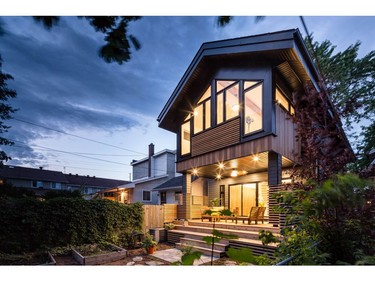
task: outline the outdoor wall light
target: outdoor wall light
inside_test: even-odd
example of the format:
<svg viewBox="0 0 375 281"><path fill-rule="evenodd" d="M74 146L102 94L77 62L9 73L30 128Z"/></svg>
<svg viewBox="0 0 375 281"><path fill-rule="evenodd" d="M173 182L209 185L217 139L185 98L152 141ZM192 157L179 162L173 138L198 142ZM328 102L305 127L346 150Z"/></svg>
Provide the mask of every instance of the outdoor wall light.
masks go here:
<svg viewBox="0 0 375 281"><path fill-rule="evenodd" d="M233 169L231 173L231 177L237 177L238 175L238 171L235 169Z"/></svg>
<svg viewBox="0 0 375 281"><path fill-rule="evenodd" d="M219 174L217 174L216 177L217 180L220 180L221 179L221 175Z"/></svg>
<svg viewBox="0 0 375 281"><path fill-rule="evenodd" d="M192 175L197 175L198 173L198 171L195 167L192 172L194 174Z"/></svg>

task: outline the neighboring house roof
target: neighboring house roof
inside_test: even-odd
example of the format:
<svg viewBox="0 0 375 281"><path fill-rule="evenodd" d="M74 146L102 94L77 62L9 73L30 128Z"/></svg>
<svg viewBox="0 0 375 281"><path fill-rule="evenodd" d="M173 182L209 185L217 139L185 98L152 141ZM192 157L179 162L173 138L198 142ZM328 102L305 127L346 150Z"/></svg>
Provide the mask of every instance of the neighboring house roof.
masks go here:
<svg viewBox="0 0 375 281"><path fill-rule="evenodd" d="M114 187L128 183L128 181L113 179L84 176L69 174L65 174L61 172L42 169L38 169L15 166L4 165L0 167L0 178L10 179L29 180L34 180L39 181L50 182L63 183L72 185L93 187L108 188Z"/></svg>
<svg viewBox="0 0 375 281"><path fill-rule="evenodd" d="M152 181L164 178L169 176L166 174L164 175L152 177L149 177L138 179L123 185L117 187L122 188L134 188L136 184Z"/></svg>
<svg viewBox="0 0 375 281"><path fill-rule="evenodd" d="M76 175L70 174L65 174L66 178L68 179L68 183L71 185L85 186L96 187L108 188L115 187L128 183L129 181L120 180L104 178L93 177Z"/></svg>
<svg viewBox="0 0 375 281"><path fill-rule="evenodd" d="M29 168L13 166L4 165L0 167L0 177L3 178L13 179L28 180L33 180L50 182L67 183L69 182L62 172L39 169Z"/></svg>
<svg viewBox="0 0 375 281"><path fill-rule="evenodd" d="M173 190L177 190L182 189L183 180L183 176L177 176L154 188L153 191L160 191Z"/></svg>

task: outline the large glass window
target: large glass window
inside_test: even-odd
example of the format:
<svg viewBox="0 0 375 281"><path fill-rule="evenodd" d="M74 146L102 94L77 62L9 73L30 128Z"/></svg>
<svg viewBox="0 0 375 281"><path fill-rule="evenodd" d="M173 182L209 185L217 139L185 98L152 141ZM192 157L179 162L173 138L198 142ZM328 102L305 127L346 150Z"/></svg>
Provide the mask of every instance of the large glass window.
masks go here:
<svg viewBox="0 0 375 281"><path fill-rule="evenodd" d="M235 117L239 115L239 108L240 110L239 101L239 83L236 81L218 80L216 83L216 89L217 95L216 100L217 125L221 123Z"/></svg>
<svg viewBox="0 0 375 281"><path fill-rule="evenodd" d="M244 135L249 134L262 129L262 124L263 120L262 115L262 97L263 87L262 83L258 83L249 87L249 88L245 89L244 98Z"/></svg>
<svg viewBox="0 0 375 281"><path fill-rule="evenodd" d="M190 121L183 123L181 127L181 155L182 155L190 153Z"/></svg>
<svg viewBox="0 0 375 281"><path fill-rule="evenodd" d="M202 131L211 127L211 117L210 119L211 111L211 105L210 107L211 98L210 100L211 94L211 87L208 87L208 88L202 96L198 102L198 103L194 110L194 134L198 133Z"/></svg>

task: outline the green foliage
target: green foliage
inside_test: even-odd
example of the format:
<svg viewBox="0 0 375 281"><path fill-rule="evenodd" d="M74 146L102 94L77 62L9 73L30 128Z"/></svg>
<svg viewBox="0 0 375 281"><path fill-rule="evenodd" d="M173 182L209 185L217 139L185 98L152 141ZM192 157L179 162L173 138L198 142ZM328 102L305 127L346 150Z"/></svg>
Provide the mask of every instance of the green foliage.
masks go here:
<svg viewBox="0 0 375 281"><path fill-rule="evenodd" d="M251 249L245 248L238 248L240 249L233 248L229 248L228 251L226 251L227 256L232 260L237 262L241 264L246 263L255 264L255 258Z"/></svg>
<svg viewBox="0 0 375 281"><path fill-rule="evenodd" d="M214 212L213 211L209 209L205 210L204 210L203 214L210 215Z"/></svg>
<svg viewBox="0 0 375 281"><path fill-rule="evenodd" d="M8 132L9 126L5 125L4 120L8 120L12 118L10 115L16 111L9 103L10 99L15 98L17 95L15 90L8 88L7 81L13 80L13 77L9 74L2 72L2 59L0 54L0 135L4 134L4 133ZM2 149L0 152L0 168L2 164L3 166L3 162L11 159ZM15 143L5 138L0 136L0 145L12 145Z"/></svg>
<svg viewBox="0 0 375 281"><path fill-rule="evenodd" d="M226 216L231 216L232 214L232 212L228 209L223 209L225 210L221 210L220 213L221 215Z"/></svg>
<svg viewBox="0 0 375 281"><path fill-rule="evenodd" d="M209 202L211 202L211 206L213 207L217 207L220 206L220 198L216 198L218 197L214 198Z"/></svg>
<svg viewBox="0 0 375 281"><path fill-rule="evenodd" d="M148 249L149 248L157 245L157 243L154 239L153 241L153 236L151 234L147 233L146 233L143 238L142 245L145 249Z"/></svg>
<svg viewBox="0 0 375 281"><path fill-rule="evenodd" d="M9 253L14 253L29 252L38 249L47 249L57 247L63 247L71 245L78 245L104 242L119 243L124 232L130 229L141 231L142 227L143 217L143 210L142 205L138 203L127 205L107 200L93 200L87 201L80 198L65 198L61 197L43 201L32 198L0 198L0 239L2 242L0 246L0 252Z"/></svg>
<svg viewBox="0 0 375 281"><path fill-rule="evenodd" d="M48 190L42 197L46 200L62 197L69 198L82 198L82 195L80 191L78 190L73 191L65 190Z"/></svg>
<svg viewBox="0 0 375 281"><path fill-rule="evenodd" d="M164 226L165 229L170 230L174 229L175 228L175 224L171 223L165 223Z"/></svg>
<svg viewBox="0 0 375 281"><path fill-rule="evenodd" d="M263 245L267 245L271 243L277 243L281 241L275 237L273 233L273 232L265 230L261 230L260 232L259 230L259 235L258 237L262 242Z"/></svg>
<svg viewBox="0 0 375 281"><path fill-rule="evenodd" d="M184 246L186 247L183 247L181 251L182 251L181 261L178 261L171 264L176 265L193 265L195 260L201 259L202 253L198 251L193 251L193 248L189 246Z"/></svg>
<svg viewBox="0 0 375 281"><path fill-rule="evenodd" d="M6 197L19 198L29 197L36 198L35 193L32 189L14 187L10 184L5 184L1 186L0 191L0 198Z"/></svg>
<svg viewBox="0 0 375 281"><path fill-rule="evenodd" d="M305 191L300 186L295 190L280 192L278 199L280 206L277 211L284 212L287 216L287 227L282 230L283 238L280 242L276 252L279 261L293 256L292 264L354 264L362 258L375 255L375 220L374 216L375 190L374 184L360 178L352 174L338 174L321 183L309 183ZM315 247L311 247L319 241L320 243ZM358 256L358 252L362 253L362 257Z"/></svg>
<svg viewBox="0 0 375 281"><path fill-rule="evenodd" d="M88 16L84 17L78 17L86 19L96 32L102 32L105 36L104 41L107 43L101 47L99 51L99 56L103 58L106 63L116 62L121 65L121 64L130 60L131 56L131 47L133 46L135 50L139 50L141 46L140 42L133 35L129 34L128 27L129 23L139 20L142 17L136 16ZM35 16L34 20L43 24L49 30L59 23L60 17L52 16Z"/></svg>

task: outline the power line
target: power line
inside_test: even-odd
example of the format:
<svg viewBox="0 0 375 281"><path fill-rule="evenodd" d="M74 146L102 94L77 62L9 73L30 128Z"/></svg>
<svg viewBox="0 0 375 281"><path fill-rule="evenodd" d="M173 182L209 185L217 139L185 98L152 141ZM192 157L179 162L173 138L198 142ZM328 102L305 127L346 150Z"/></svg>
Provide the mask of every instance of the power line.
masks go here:
<svg viewBox="0 0 375 281"><path fill-rule="evenodd" d="M131 165L123 163L107 160L93 157L82 155L70 152L54 149L42 146L36 145L30 145L20 141L10 140L17 143L20 143L26 146L43 148L46 149L53 151L60 152L60 153L64 153L77 156L86 158L101 161L116 164L128 166L132 166Z"/></svg>
<svg viewBox="0 0 375 281"><path fill-rule="evenodd" d="M133 165L118 162L102 159L94 157L87 156L72 152L64 151L46 147L38 145L34 145L28 144L24 142L8 139L11 141L17 143L19 143L25 146L41 148L42 149L54 151L56 152L68 154L76 156L105 162L127 166L131 166ZM164 169L156 169L154 168L151 170L156 171L166 172L166 170ZM148 167L138 167L138 169L148 169Z"/></svg>
<svg viewBox="0 0 375 281"><path fill-rule="evenodd" d="M42 125L33 123L34 122L26 121L21 119L15 118L11 118L14 120L28 124L39 127L49 130L54 131L59 133L64 134L78 138L100 144L105 145L111 147L117 148L123 150L128 151L139 154L143 155L147 155L146 154L128 149L113 145L98 141L94 140L84 137L68 133Z"/></svg>

